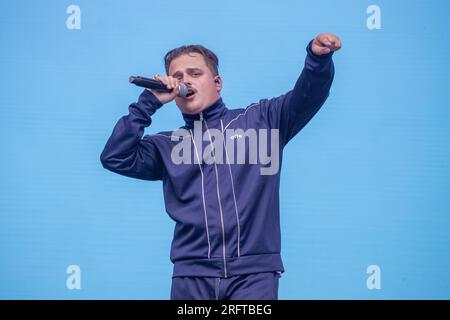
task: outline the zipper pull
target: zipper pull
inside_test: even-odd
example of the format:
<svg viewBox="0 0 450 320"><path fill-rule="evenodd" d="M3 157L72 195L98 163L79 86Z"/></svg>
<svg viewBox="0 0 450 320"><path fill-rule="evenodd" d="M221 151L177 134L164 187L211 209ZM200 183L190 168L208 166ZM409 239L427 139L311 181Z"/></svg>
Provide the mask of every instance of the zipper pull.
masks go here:
<svg viewBox="0 0 450 320"><path fill-rule="evenodd" d="M200 121L203 121L203 112L200 112Z"/></svg>

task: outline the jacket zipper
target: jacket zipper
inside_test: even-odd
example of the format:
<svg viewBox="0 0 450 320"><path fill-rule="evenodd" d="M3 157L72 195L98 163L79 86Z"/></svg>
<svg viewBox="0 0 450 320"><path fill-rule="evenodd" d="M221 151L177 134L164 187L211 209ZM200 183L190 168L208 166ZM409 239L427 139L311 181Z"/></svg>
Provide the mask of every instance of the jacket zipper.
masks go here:
<svg viewBox="0 0 450 320"><path fill-rule="evenodd" d="M222 120L220 120L221 122L221 131L224 143L224 148L230 175L231 184L232 188L233 198L235 206L236 217L238 233L238 257L240 257L240 226L239 215L238 211L237 204L234 187L233 177L231 169L230 161L228 157L226 141L224 134L224 129Z"/></svg>
<svg viewBox="0 0 450 320"><path fill-rule="evenodd" d="M207 216L205 199L204 184L204 176L199 155L198 156L198 151L193 135L192 130L190 130L191 137L194 147L196 156L198 161L198 165L200 170L201 175L202 193L202 198L204 213L206 229L208 245L208 259L212 258L211 257L211 248L209 231L208 222Z"/></svg>
<svg viewBox="0 0 450 320"><path fill-rule="evenodd" d="M223 252L224 270L224 274L225 278L227 278L227 274L226 255L226 247L225 234L224 225L223 212L221 202L219 187L219 180L217 166L215 155L215 152L208 126L206 121L203 116L203 112L200 112L200 121L204 121L209 138L211 146L213 151L214 165L216 176L216 182L217 194L219 205L222 232L223 244Z"/></svg>

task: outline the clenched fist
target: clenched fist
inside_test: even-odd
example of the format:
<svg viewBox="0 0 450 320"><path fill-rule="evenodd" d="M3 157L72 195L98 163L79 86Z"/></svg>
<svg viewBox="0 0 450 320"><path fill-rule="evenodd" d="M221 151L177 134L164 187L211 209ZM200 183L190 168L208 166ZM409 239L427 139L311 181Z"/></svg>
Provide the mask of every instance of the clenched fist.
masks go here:
<svg viewBox="0 0 450 320"><path fill-rule="evenodd" d="M314 54L319 55L327 54L328 53L339 50L341 47L341 42L338 36L337 36L333 34L325 33L320 33L313 41L312 46L312 50Z"/></svg>

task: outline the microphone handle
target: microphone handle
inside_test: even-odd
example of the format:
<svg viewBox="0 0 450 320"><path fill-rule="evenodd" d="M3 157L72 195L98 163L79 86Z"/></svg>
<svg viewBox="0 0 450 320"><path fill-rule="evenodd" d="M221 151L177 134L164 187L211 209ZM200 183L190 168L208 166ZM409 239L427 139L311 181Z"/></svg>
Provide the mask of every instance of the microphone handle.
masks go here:
<svg viewBox="0 0 450 320"><path fill-rule="evenodd" d="M138 86L146 88L154 89L160 92L172 92L173 90L174 89L169 89L161 82L157 80L152 79L139 76L132 76L129 78L129 82Z"/></svg>

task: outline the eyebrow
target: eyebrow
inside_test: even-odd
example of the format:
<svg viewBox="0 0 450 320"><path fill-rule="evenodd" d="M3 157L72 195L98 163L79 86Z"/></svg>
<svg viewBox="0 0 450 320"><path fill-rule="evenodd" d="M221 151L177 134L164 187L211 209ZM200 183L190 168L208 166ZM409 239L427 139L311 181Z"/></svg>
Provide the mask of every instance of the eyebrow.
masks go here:
<svg viewBox="0 0 450 320"><path fill-rule="evenodd" d="M198 71L202 72L202 69L198 68L187 68L187 70L186 68L187 72ZM182 74L182 72L181 71L177 71L171 76L174 77L175 77Z"/></svg>

